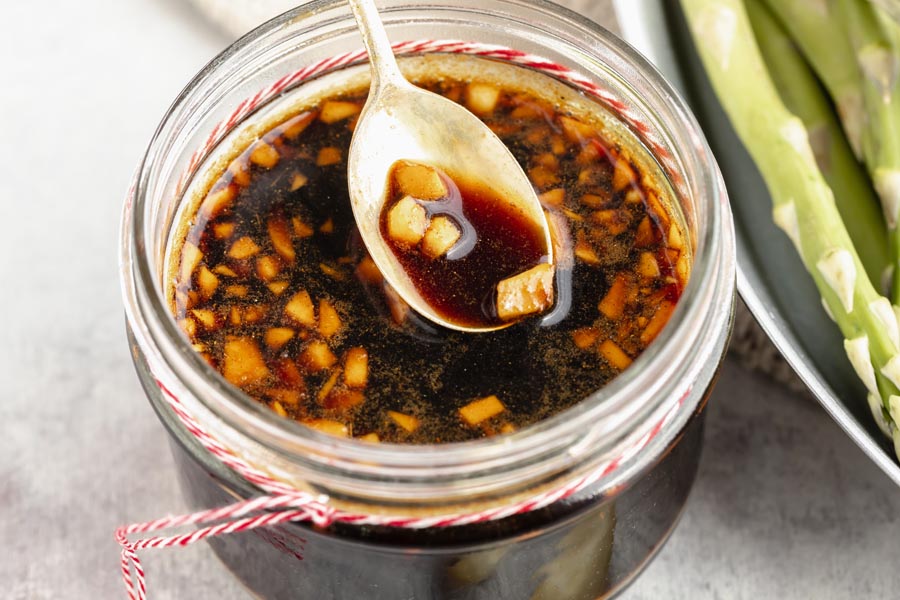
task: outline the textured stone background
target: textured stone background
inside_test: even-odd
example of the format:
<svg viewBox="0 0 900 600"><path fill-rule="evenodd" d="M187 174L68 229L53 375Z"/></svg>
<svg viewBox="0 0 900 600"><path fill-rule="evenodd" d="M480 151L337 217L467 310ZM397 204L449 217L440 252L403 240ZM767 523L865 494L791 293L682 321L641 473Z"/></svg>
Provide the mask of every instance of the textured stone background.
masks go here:
<svg viewBox="0 0 900 600"><path fill-rule="evenodd" d="M0 88L0 379L0 596L13 599L122 598L113 528L118 525L182 510L164 434L140 391L126 348L117 269L117 224L129 176L163 112L189 78L230 41L183 0L78 1L49 0L43 3L6 2L0 25L0 61L4 80ZM817 406L727 362L710 407L705 453L696 487L680 526L659 556L623 597L627 600L722 598L898 598L900 542L900 494ZM145 554L153 598L237 599L247 597L203 546ZM605 2L581 0L580 6L600 20L611 14Z"/></svg>

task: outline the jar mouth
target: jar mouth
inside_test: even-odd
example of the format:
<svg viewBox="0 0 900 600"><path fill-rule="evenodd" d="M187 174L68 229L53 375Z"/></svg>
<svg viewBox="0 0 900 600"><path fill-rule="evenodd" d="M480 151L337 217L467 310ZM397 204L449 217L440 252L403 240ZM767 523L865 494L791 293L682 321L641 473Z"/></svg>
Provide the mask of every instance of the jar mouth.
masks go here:
<svg viewBox="0 0 900 600"><path fill-rule="evenodd" d="M279 416L230 385L190 347L169 311L159 265L153 265L153 256L160 257L168 241L154 238L150 187L153 180L173 175L164 158L196 107L190 103L208 101L217 93L203 85L234 62L260 60L261 49L284 28L303 23L316 15L324 16L310 26L297 29L296 38L353 26L349 10L339 13L345 0L317 0L279 16L241 38L205 67L178 96L157 130L140 165L123 215L121 268L128 321L142 350L177 375L180 382L217 418L275 452L307 466L337 470L349 477L409 482L412 486L426 486L437 479L449 485L465 478L492 477L492 487L504 479L511 484L523 474L511 464L531 469L540 464L559 472L572 469L577 462L615 447L660 411L661 403L688 395L692 381L680 381L678 373L691 374L691 355L720 360L714 348L717 331L727 329L731 310L723 305L733 301L733 243L726 195L714 159L684 101L646 60L618 38L582 16L543 0L489 0L446 7L390 0L382 12L388 30L408 26L407 11L420 9L481 12L476 6L486 4L496 13L509 18L517 10L526 10L526 16L513 19L522 22L541 16L530 28L566 30L572 39L587 40L594 55L585 59L595 68L612 69L604 61L616 57L621 92L655 118L649 126L671 146L684 186L675 185L676 195L689 194L694 211L694 260L691 275L668 325L628 369L571 408L514 433L472 441L429 445L372 444L329 436ZM678 410L689 415L695 407L687 401ZM641 79L641 94L629 82ZM696 351L706 338L706 352ZM666 426L678 427L678 419Z"/></svg>

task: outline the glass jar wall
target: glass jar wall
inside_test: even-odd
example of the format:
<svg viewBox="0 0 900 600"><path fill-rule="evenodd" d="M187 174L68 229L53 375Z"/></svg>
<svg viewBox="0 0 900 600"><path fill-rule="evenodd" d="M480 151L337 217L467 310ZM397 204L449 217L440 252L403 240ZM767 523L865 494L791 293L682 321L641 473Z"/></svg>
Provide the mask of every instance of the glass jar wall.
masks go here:
<svg viewBox="0 0 900 600"><path fill-rule="evenodd" d="M684 103L642 58L601 28L561 8L545 2L463 0L445 4L384 1L384 19L392 40L465 40L472 52L501 46L515 51L494 53L494 59L523 63L522 55L534 55L572 71L565 84L587 90L604 109L614 112L658 159L683 213L694 258L691 278L671 320L654 343L623 374L570 410L510 435L458 444L410 447L366 444L328 437L281 418L233 389L192 350L171 317L165 297L166 260L193 181L220 156L220 150L273 110L279 101L327 81L329 73L279 89L297 70L361 48L360 40L345 2L313 2L275 19L238 41L192 80L164 119L137 174L123 222L122 271L131 340L138 372L150 399L171 436L185 496L194 508L209 508L261 493L207 452L176 417L158 386L161 381L207 431L241 458L290 485L327 496L333 506L386 515L450 515L511 505L542 491L555 490L614 461L616 466L577 494L538 510L477 525L418 529L333 525L324 530L298 523L211 540L224 563L252 590L263 597L368 598L598 598L620 588L646 563L674 526L695 475L701 440L704 402L725 349L734 302L734 251L728 202L714 161ZM245 99L277 90L267 104L235 113ZM428 47L410 44L409 53Z"/></svg>

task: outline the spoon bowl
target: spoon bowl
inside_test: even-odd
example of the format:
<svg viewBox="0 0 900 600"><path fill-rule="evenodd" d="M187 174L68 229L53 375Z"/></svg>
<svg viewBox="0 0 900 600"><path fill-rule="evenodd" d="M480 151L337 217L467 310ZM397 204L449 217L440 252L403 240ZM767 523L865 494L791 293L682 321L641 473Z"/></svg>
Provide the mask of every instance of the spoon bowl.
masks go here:
<svg viewBox="0 0 900 600"><path fill-rule="evenodd" d="M382 236L380 229L380 218L387 193L389 171L398 160L406 160L427 164L453 176L464 176L466 180L490 187L496 196L537 225L543 233L547 261L553 265L553 246L546 216L529 180L507 147L483 122L461 105L439 95L417 87L408 82L399 69L386 34L372 0L349 0L362 33L372 66L372 81L368 99L361 113L353 135L348 158L348 186L354 216L362 239L371 257L387 281L410 307L425 318L446 328L472 332L497 330L508 326L513 322L482 326L461 325L448 320L438 313L417 290L414 283Z"/></svg>

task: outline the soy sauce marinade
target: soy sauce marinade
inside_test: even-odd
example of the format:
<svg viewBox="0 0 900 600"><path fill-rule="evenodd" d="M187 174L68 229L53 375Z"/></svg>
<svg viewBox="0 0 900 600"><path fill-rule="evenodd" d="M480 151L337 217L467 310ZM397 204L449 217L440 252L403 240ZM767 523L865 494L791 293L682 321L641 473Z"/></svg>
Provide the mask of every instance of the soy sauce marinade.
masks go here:
<svg viewBox="0 0 900 600"><path fill-rule="evenodd" d="M530 303L530 311L521 310L524 296L534 299L526 289L536 274L528 270L548 261L544 234L540 226L485 185L478 185L457 176L452 177L430 165L408 161L398 161L388 175L388 192L380 217L381 235L420 295L436 313L457 326L496 327L542 311L552 303L552 271L547 272L546 289L540 288L542 303ZM506 298L511 310L497 310ZM501 298L498 289L506 290L506 295ZM508 279L517 276L518 286Z"/></svg>
<svg viewBox="0 0 900 600"><path fill-rule="evenodd" d="M213 184L190 223L174 274L173 312L198 352L229 381L278 413L330 433L374 441L433 443L460 441L513 431L571 407L628 367L666 323L688 278L690 259L679 225L666 210L654 181L640 171L622 148L605 140L597 127L556 111L551 103L516 90L443 79L423 86L467 105L501 137L525 169L554 221L567 229L571 243L557 257L558 269L571 271L571 305L556 325L542 326L542 316L527 319L497 332L470 334L437 329L416 316L382 280L358 237L348 199L345 162L354 123L365 98L364 93L336 96L272 129L238 156Z"/></svg>

